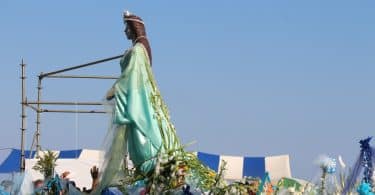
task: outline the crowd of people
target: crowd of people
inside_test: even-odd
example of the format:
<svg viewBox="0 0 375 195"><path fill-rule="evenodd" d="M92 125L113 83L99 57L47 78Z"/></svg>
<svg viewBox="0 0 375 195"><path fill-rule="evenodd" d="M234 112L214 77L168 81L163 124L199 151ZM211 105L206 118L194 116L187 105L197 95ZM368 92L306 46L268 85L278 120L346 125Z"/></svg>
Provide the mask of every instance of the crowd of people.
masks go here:
<svg viewBox="0 0 375 195"><path fill-rule="evenodd" d="M61 188L61 193L63 194L68 191L74 191L86 193L90 193L95 190L98 184L99 180L99 171L98 167L94 166L90 169L90 173L92 181L90 188L85 187L79 188L76 184L74 180L71 180L69 176L72 173L69 171L64 171L59 177L59 184ZM46 182L40 179L33 181L34 186L34 190L37 192L38 191L49 190Z"/></svg>
<svg viewBox="0 0 375 195"><path fill-rule="evenodd" d="M44 179L40 178L32 181L33 189L34 194L44 194L44 192L49 192L55 189L61 194L65 194L68 192L71 194L75 192L78 194L89 194L95 190L98 185L99 181L99 167L94 166L87 172L90 172L91 180L91 186L87 187L83 187L81 188L77 186L75 181L70 178L71 172L69 171L64 171L62 174L58 175L54 178L46 178ZM15 186L15 182L11 180L3 180L0 184L0 195L9 195L15 192L17 186Z"/></svg>

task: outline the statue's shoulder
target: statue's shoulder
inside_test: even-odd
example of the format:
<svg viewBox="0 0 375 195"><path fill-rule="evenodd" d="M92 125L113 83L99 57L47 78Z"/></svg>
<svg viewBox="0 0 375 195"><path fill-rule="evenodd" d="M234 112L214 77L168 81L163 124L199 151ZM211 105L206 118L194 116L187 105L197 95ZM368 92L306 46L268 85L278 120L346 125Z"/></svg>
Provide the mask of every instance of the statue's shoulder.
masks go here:
<svg viewBox="0 0 375 195"><path fill-rule="evenodd" d="M143 45L144 44L138 43L136 44L130 48L125 51L122 59L120 62L121 63L126 63L126 62L130 61L131 58L138 56L143 56L144 54L144 50L145 50Z"/></svg>
<svg viewBox="0 0 375 195"><path fill-rule="evenodd" d="M136 52L137 54L142 56L148 59L149 59L149 58L146 47L141 43L136 43L138 44L135 44L133 48L135 54Z"/></svg>
<svg viewBox="0 0 375 195"><path fill-rule="evenodd" d="M133 46L129 48L124 52L124 56L126 57L127 56L131 56L131 55L136 53L142 50L142 44L138 44L138 43Z"/></svg>
<svg viewBox="0 0 375 195"><path fill-rule="evenodd" d="M135 52L139 52L143 51L144 47L142 43L136 43L131 49Z"/></svg>

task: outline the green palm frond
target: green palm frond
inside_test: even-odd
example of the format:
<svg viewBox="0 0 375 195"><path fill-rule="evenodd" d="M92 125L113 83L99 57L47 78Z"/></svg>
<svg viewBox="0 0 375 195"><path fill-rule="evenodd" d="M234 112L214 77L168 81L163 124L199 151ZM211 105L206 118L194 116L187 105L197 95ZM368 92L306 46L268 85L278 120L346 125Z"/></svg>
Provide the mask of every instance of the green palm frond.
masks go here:
<svg viewBox="0 0 375 195"><path fill-rule="evenodd" d="M36 163L33 167L34 170L38 171L43 174L45 178L52 177L53 175L54 168L58 165L56 164L57 158L57 154L52 151L48 150L48 151L42 153L44 154L37 157L38 161Z"/></svg>

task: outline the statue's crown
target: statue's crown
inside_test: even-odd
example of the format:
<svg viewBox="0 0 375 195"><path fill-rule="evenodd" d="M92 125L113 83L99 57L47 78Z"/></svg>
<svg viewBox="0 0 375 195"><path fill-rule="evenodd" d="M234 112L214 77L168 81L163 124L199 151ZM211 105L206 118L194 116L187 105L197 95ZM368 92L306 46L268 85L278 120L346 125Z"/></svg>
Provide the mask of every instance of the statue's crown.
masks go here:
<svg viewBox="0 0 375 195"><path fill-rule="evenodd" d="M137 22L143 24L145 23L138 17L137 17L128 11L125 11L123 14L123 19L125 24L127 20L128 21L132 21Z"/></svg>

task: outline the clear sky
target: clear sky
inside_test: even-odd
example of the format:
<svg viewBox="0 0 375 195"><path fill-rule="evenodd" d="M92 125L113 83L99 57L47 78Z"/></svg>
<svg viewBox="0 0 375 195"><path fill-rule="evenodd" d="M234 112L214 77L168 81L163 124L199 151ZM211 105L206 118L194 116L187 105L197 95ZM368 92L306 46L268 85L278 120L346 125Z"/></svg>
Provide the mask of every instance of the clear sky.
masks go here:
<svg viewBox="0 0 375 195"><path fill-rule="evenodd" d="M297 177L308 179L317 174L313 161L319 154L340 155L350 164L358 154L359 149L358 140L375 133L375 24L375 1L370 0L356 1L335 0L329 1L286 1L203 1L199 0L179 1L96 1L90 0L72 1L21 1L1 0L0 5L0 23L1 107L1 130L0 147L20 147L20 63L22 56L27 64L27 96L29 100L36 100L37 74L120 54L131 45L125 38L123 31L122 12L127 9L141 16L146 22L148 35L153 51L153 70L180 137L184 143L198 141L188 149L228 155L261 156L283 154L289 154L291 158L292 174ZM108 124L108 118L102 115L42 114L42 148L51 149L99 148ZM100 101L114 81L72 80L46 79L43 84L42 100L57 101ZM68 74L118 75L120 71L118 60ZM35 113L28 109L27 134L27 146L29 149L35 127Z"/></svg>

